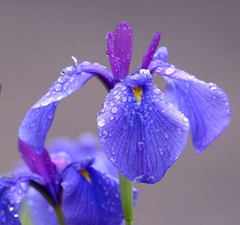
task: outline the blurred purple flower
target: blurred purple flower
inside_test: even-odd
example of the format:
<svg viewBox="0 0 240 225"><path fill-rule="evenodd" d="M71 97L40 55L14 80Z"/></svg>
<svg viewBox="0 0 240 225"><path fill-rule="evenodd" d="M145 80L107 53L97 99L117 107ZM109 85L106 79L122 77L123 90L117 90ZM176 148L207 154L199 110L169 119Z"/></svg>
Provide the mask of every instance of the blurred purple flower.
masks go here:
<svg viewBox="0 0 240 225"><path fill-rule="evenodd" d="M136 67L133 73L129 75L129 69L133 47L132 28L127 22L121 22L112 33L107 34L107 54L112 68L112 72L97 63L83 62L78 65L77 60L73 57L74 64L61 71L62 76L51 86L49 90L28 112L20 128L19 135L21 145L27 147L22 150L24 156L28 152L45 154L44 145L46 134L51 125L58 102L78 90L92 77L98 77L107 88L109 92L97 117L97 121L102 148L113 165L124 175L132 181L150 183L158 182L164 175L167 170L179 157L185 146L187 138L189 125L194 146L198 152L202 151L226 128L230 121L230 111L229 100L224 91L212 83L206 83L168 63L168 55L166 47L161 47L157 50L160 39L160 33L156 33L143 58L140 66ZM152 74L160 74L167 82L165 96L153 83ZM56 175L51 165L47 174L40 168L34 168L42 173L47 180Z"/></svg>
<svg viewBox="0 0 240 225"><path fill-rule="evenodd" d="M34 151L22 141L19 142L19 147L29 168L33 173L28 172L26 168L22 168L18 174L9 179L4 177L0 178L0 224L5 225L17 225L21 224L18 215L21 208L21 204L25 196L27 196L30 213L34 225L41 225L46 224L57 225L58 221L52 206L34 188L30 188L27 192L27 187L29 183L34 183L34 187L48 195L48 198L52 201L52 205L56 207L61 206L63 210L63 214L67 225L104 224L121 224L123 220L123 213L120 198L118 181L116 177L117 173L115 169L106 158L104 154L98 151L95 138L89 134L80 137L78 141L72 141L66 138L59 138L53 141L49 147L49 153L45 150L39 154ZM134 189L134 199L136 205L137 191ZM25 173L21 172L25 170Z"/></svg>

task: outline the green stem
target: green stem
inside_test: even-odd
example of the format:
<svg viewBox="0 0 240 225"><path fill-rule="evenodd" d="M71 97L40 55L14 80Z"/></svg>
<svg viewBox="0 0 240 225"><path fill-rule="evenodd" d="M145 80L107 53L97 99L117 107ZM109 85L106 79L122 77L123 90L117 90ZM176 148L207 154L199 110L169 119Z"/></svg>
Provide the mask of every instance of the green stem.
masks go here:
<svg viewBox="0 0 240 225"><path fill-rule="evenodd" d="M58 218L59 224L60 225L65 225L65 221L63 216L62 207L60 206L58 206L54 208L56 214Z"/></svg>
<svg viewBox="0 0 240 225"><path fill-rule="evenodd" d="M126 225L132 225L133 219L133 194L132 187L133 189L132 182L125 177L119 173L120 187L120 191L122 206L126 223Z"/></svg>

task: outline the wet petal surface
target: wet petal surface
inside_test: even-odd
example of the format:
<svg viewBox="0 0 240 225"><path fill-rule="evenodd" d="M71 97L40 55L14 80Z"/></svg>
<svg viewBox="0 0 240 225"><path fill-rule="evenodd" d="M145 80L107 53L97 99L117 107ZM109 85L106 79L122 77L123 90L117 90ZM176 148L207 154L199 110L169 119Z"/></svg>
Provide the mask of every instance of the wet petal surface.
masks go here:
<svg viewBox="0 0 240 225"><path fill-rule="evenodd" d="M25 195L26 190L27 190L25 182L17 181L1 177L0 180L0 224L3 225L21 225L19 218L19 214L18 213L20 205Z"/></svg>
<svg viewBox="0 0 240 225"><path fill-rule="evenodd" d="M114 32L108 33L107 38L107 53L112 69L113 75L116 80L119 80L127 76L130 64L132 53L133 46L132 29L130 25L126 22L120 22L122 23L118 24Z"/></svg>
<svg viewBox="0 0 240 225"><path fill-rule="evenodd" d="M159 55L155 55L154 59L150 66L153 73L161 74L167 81L166 94L169 100L174 103L185 116L189 119L191 132L192 136L192 140L197 152L201 152L219 136L224 131L231 121L231 111L230 102L226 93L214 83L207 83L196 78L196 77L178 69L173 65L165 63L160 56L164 53L163 48L159 53Z"/></svg>
<svg viewBox="0 0 240 225"><path fill-rule="evenodd" d="M120 225L123 219L123 216L120 199L118 182L113 178L109 177L102 173L92 168L89 168L85 170L78 171L74 168L68 168L65 172L62 185L63 187L63 210L67 225L87 225L85 224L94 225Z"/></svg>
<svg viewBox="0 0 240 225"><path fill-rule="evenodd" d="M104 151L115 167L124 175L132 181L150 183L154 183L160 180L164 175L167 169L174 163L181 153L185 145L188 132L188 120L171 104L167 101L161 91L154 86L148 85L137 91L119 82L115 87L108 95L105 100L103 107L98 116L97 120L101 142Z"/></svg>

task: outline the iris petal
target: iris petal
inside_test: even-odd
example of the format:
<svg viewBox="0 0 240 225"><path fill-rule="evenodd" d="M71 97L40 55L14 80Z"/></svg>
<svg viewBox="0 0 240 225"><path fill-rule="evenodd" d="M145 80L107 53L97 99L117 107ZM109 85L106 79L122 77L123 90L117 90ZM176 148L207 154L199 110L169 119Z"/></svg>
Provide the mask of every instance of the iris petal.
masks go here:
<svg viewBox="0 0 240 225"><path fill-rule="evenodd" d="M32 172L37 174L41 176L47 186L48 190L53 196L55 200L57 200L57 196L58 190L56 182L58 175L55 164L52 162L50 157L48 153L44 148L40 154L36 153L31 147L21 140L19 138L19 149L22 156L22 157L29 168Z"/></svg>
<svg viewBox="0 0 240 225"><path fill-rule="evenodd" d="M0 180L0 224L3 225L21 225L19 218L18 212L19 210L20 204L25 194L26 188L25 184L20 181L19 182L1 177Z"/></svg>
<svg viewBox="0 0 240 225"><path fill-rule="evenodd" d="M77 140L71 140L65 137L53 139L48 147L48 148L51 153L51 157L54 162L60 169L64 169L68 164L76 162L82 162L88 159L93 159L93 163L92 166L99 171L109 174L115 177L118 177L118 174L116 170L109 161L103 152L98 149L97 141L96 137L89 133L85 133L80 136Z"/></svg>
<svg viewBox="0 0 240 225"><path fill-rule="evenodd" d="M27 200L28 206L30 211L31 219L34 225L47 225L45 224L53 225L57 225L59 224L54 210L51 205L47 202L48 201L39 194L40 193L32 188L31 187L28 191L27 195L28 199Z"/></svg>
<svg viewBox="0 0 240 225"><path fill-rule="evenodd" d="M20 126L19 131L19 149L24 160L32 171L42 176L45 182L49 187L51 193L57 193L56 186L53 182L55 179L57 174L56 169L44 147L46 137L53 121L58 102L62 99L70 95L79 89L93 76L100 76L111 81L111 74L102 66L98 64L92 64L88 62L84 62L76 66L76 59L74 66L68 67L62 71L63 76L60 77L50 88L47 94L46 94L26 113L25 117Z"/></svg>
<svg viewBox="0 0 240 225"><path fill-rule="evenodd" d="M231 119L231 109L228 97L226 93L214 83L207 83L196 78L196 77L178 69L172 65L163 63L157 56L150 66L153 72L163 75L167 81L166 94L171 102L172 101L179 109L189 119L192 138L192 140L197 152L201 152L219 136L226 128L229 124Z"/></svg>
<svg viewBox="0 0 240 225"><path fill-rule="evenodd" d="M63 73L66 75L60 77L50 88L48 92L26 113L25 117L20 126L19 131L19 138L33 148L36 152L40 153L44 146L46 136L51 126L57 106L57 103L64 98L70 95L81 88L88 80L94 76L100 76L111 81L111 73L102 66L98 64L92 64L88 62L83 62L77 66L77 68L72 67L66 71L66 68Z"/></svg>
<svg viewBox="0 0 240 225"><path fill-rule="evenodd" d="M62 187L63 185L63 210L66 222L66 224L71 225L84 225L88 224L95 225L113 225L120 225L123 219L123 216L120 199L118 182L114 179L109 177L98 171L92 168L88 168L85 173L76 171L75 168L69 168L64 172Z"/></svg>
<svg viewBox="0 0 240 225"><path fill-rule="evenodd" d="M171 104L167 101L162 93L155 86L149 85L142 87L142 91L136 97L133 89L122 83L118 83L111 91L106 98L97 120L101 142L104 151L110 160L119 171L129 179L137 182L154 183L160 180L164 175L167 169L174 163L181 153L186 143L188 131L188 120Z"/></svg>
<svg viewBox="0 0 240 225"><path fill-rule="evenodd" d="M130 25L126 22L120 22L122 23L118 24L114 32L110 33L108 33L107 38L107 54L109 57L109 59L112 69L115 80L119 80L127 76L131 59L133 46L132 29Z"/></svg>
<svg viewBox="0 0 240 225"><path fill-rule="evenodd" d="M143 69L147 69L157 49L159 42L160 42L161 34L160 32L157 32L154 36L144 56L142 60L142 63L141 68Z"/></svg>

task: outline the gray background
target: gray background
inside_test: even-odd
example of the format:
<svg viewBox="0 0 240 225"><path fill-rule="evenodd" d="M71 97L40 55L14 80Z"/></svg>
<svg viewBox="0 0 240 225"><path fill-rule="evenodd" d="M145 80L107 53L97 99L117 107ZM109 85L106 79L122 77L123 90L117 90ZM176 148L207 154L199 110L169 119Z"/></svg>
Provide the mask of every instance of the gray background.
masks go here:
<svg viewBox="0 0 240 225"><path fill-rule="evenodd" d="M139 184L140 196L135 215L135 225L240 225L240 165L239 161L240 153L238 148L239 138L239 87L240 31L239 27L240 19L240 2L236 0L216 1L205 0L193 1L124 1L64 1L8 1L0 0L0 81L3 87L2 94L0 98L0 158L0 172L4 173L10 170L19 159L16 146L18 126L28 108L44 93L59 74L59 70L71 63L70 56L74 55L80 60L88 60L108 65L107 59L105 55L105 36L107 32L112 31L117 23L122 20L126 20L134 27L135 43L132 66L137 66L153 34L157 31L161 31L163 35L161 44L169 48L171 62L183 69L198 76L202 80L216 82L228 93L232 103L233 111L232 123L225 133L218 138L202 155L196 155L190 141L182 156L170 170L162 181L154 185ZM82 90L62 102L58 110L54 124L48 137L63 136L77 137L79 133L88 130L96 133L96 115L106 94L104 89L96 79L92 79ZM158 86L163 87L163 80L155 79Z"/></svg>

